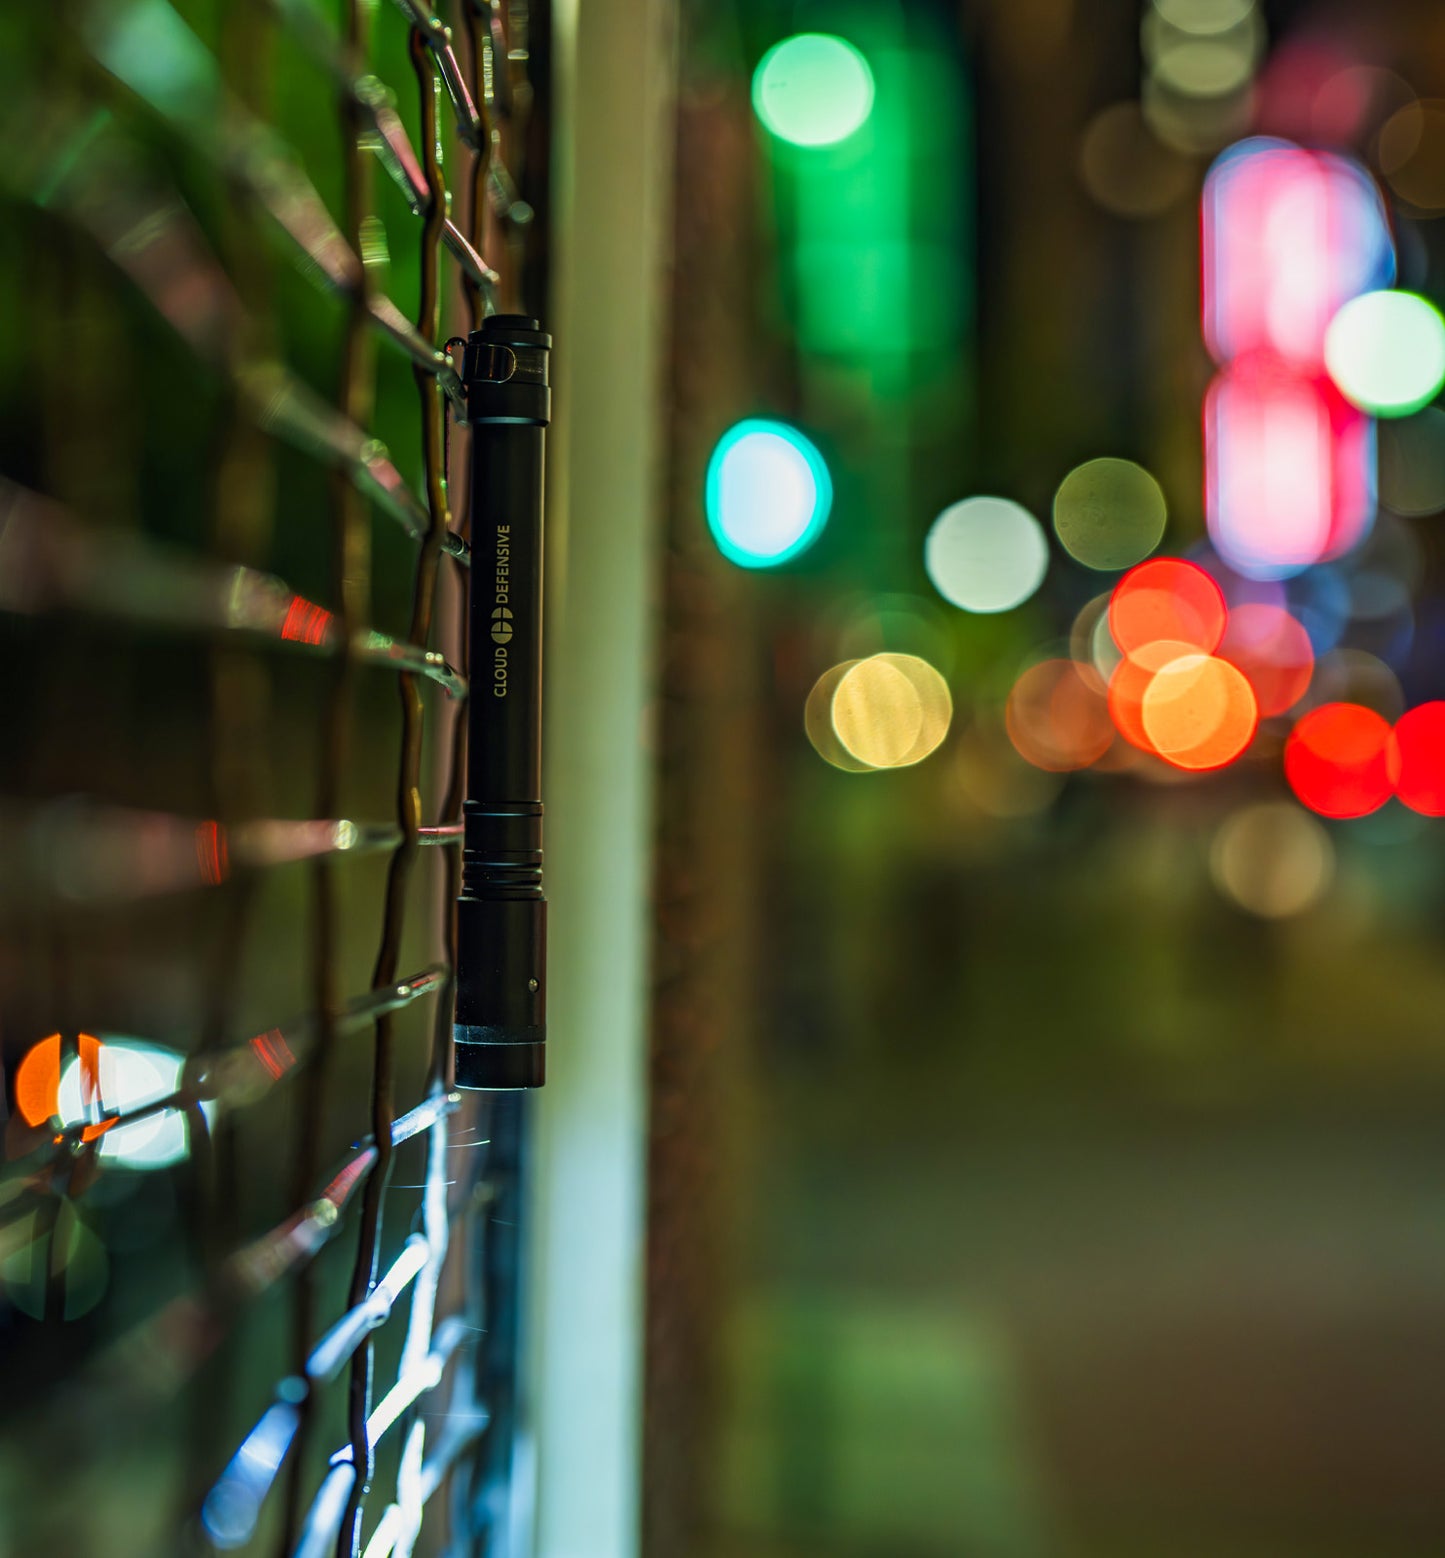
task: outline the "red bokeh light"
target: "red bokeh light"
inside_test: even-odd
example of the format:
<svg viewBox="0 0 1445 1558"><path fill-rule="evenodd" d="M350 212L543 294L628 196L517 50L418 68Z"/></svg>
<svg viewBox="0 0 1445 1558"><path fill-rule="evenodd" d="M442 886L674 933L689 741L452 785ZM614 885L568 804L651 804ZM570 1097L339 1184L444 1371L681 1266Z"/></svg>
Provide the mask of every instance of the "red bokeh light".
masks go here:
<svg viewBox="0 0 1445 1558"><path fill-rule="evenodd" d="M1394 731L1399 767L1396 791L1401 801L1412 809L1427 816L1445 816L1445 702L1435 701L1412 708L1396 723Z"/></svg>
<svg viewBox="0 0 1445 1558"><path fill-rule="evenodd" d="M1393 794L1400 765L1396 737L1388 721L1375 711L1356 704L1332 702L1310 712L1297 723L1286 744L1284 758L1285 777L1301 802L1320 815L1341 819L1365 816L1381 807Z"/></svg>
<svg viewBox="0 0 1445 1558"><path fill-rule="evenodd" d="M1313 673L1315 656L1307 630L1282 607L1264 603L1246 603L1233 609L1217 655L1240 669L1252 688L1262 719L1285 712L1299 702L1308 689Z"/></svg>
<svg viewBox="0 0 1445 1558"><path fill-rule="evenodd" d="M1190 651L1212 655L1224 633L1228 614L1220 585L1194 563L1172 558L1155 558L1140 564L1120 578L1113 591L1109 607L1109 628L1116 645L1126 657L1135 658L1149 646L1163 641L1185 644Z"/></svg>

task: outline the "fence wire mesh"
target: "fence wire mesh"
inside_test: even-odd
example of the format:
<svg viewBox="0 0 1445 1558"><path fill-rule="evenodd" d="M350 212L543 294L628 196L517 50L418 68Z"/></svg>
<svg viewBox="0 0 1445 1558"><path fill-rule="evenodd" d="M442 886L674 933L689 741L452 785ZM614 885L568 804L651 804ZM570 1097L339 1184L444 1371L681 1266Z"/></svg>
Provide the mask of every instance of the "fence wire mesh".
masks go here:
<svg viewBox="0 0 1445 1558"><path fill-rule="evenodd" d="M1 20L0 290L16 311L0 350L0 628L11 737L0 793L0 1032L6 1075L0 1201L0 1556L236 1551L315 1554L503 1553L509 1514L517 1339L518 1100L462 1098L447 1083L464 760L466 507L448 483L448 406L461 392L447 342L495 309L518 310L537 267L527 169L545 143L545 10L513 0L455 0L445 15L403 0L67 0Z"/></svg>

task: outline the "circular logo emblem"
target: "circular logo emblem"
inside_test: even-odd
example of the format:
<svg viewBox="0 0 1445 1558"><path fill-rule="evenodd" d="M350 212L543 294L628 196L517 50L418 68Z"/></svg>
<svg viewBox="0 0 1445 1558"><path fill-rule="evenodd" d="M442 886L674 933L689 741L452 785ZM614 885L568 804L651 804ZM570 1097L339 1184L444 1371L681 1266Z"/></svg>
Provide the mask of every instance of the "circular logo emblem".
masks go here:
<svg viewBox="0 0 1445 1558"><path fill-rule="evenodd" d="M507 644L513 636L513 629L512 625L513 615L509 608L498 606L492 613L493 625L491 635L494 641L499 644Z"/></svg>

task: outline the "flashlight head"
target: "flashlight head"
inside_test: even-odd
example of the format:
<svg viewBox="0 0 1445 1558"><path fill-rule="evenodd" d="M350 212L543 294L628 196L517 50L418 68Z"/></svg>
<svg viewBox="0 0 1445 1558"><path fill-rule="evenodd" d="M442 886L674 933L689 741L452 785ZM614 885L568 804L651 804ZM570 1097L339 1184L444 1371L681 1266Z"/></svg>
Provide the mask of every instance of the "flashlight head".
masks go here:
<svg viewBox="0 0 1445 1558"><path fill-rule="evenodd" d="M468 338L463 367L469 422L516 422L546 425L550 420L550 390L547 370L552 337L541 329L538 321L522 315L491 315Z"/></svg>

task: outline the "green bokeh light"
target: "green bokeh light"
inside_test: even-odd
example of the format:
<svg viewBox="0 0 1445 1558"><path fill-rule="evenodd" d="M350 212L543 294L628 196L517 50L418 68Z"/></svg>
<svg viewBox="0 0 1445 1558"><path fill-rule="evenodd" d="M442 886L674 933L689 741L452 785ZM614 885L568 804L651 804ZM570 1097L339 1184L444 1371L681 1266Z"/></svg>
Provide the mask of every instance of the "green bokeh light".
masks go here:
<svg viewBox="0 0 1445 1558"><path fill-rule="evenodd" d="M796 145L810 147L832 145L855 133L869 117L874 99L874 82L869 66L857 49L841 38L827 34L799 34L775 44L758 64L753 83L753 104L760 120L773 135Z"/></svg>
<svg viewBox="0 0 1445 1558"><path fill-rule="evenodd" d="M1411 414L1431 401L1445 382L1445 320L1433 304L1414 293L1383 290L1360 295L1344 305L1330 324L1325 341L1325 359L1332 380L1351 402L1378 417L1395 417Z"/></svg>
<svg viewBox="0 0 1445 1558"><path fill-rule="evenodd" d="M1106 457L1090 460L1072 470L1062 481L1054 499L1054 529L1067 552L1084 566L1101 572L1128 568L1150 554L1162 539L1167 521L1167 507L1163 493L1154 476L1132 461Z"/></svg>

